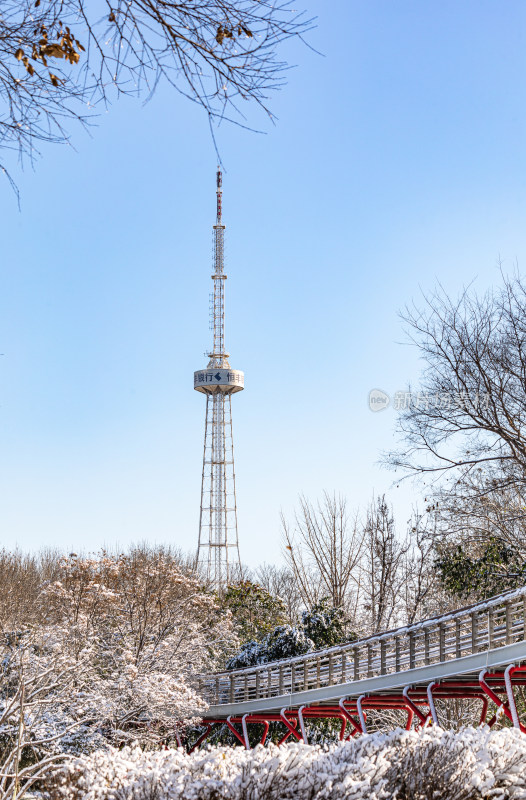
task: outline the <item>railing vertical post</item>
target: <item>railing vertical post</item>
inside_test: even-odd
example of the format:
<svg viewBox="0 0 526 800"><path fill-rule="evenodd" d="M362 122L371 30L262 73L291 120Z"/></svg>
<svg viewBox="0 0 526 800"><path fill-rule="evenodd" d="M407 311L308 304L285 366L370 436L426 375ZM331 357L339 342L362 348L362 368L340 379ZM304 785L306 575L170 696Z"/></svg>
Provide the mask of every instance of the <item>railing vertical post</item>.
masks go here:
<svg viewBox="0 0 526 800"><path fill-rule="evenodd" d="M234 703L234 683L235 679L233 674L230 677L230 703Z"/></svg>
<svg viewBox="0 0 526 800"><path fill-rule="evenodd" d="M456 658L460 658L462 653L461 642L461 622L459 618L455 618L455 652Z"/></svg>
<svg viewBox="0 0 526 800"><path fill-rule="evenodd" d="M316 688L320 688L321 676L321 671L320 656L317 656L316 661Z"/></svg>
<svg viewBox="0 0 526 800"><path fill-rule="evenodd" d="M346 652L344 649L341 654L341 678L340 682L343 683L346 681Z"/></svg>
<svg viewBox="0 0 526 800"><path fill-rule="evenodd" d="M359 679L359 647L353 647L353 676L355 681Z"/></svg>
<svg viewBox="0 0 526 800"><path fill-rule="evenodd" d="M430 633L428 628L426 627L424 631L424 660L426 665L430 664Z"/></svg>
<svg viewBox="0 0 526 800"><path fill-rule="evenodd" d="M409 631L409 661L410 669L414 669L416 664L415 653L415 635L413 631Z"/></svg>
<svg viewBox="0 0 526 800"><path fill-rule="evenodd" d="M382 675L385 675L387 671L386 666L386 643L383 638L380 642L380 671Z"/></svg>
<svg viewBox="0 0 526 800"><path fill-rule="evenodd" d="M398 672L400 671L400 640L398 636L396 636L395 639L395 671Z"/></svg>
<svg viewBox="0 0 526 800"><path fill-rule="evenodd" d="M256 699L259 699L260 695L260 671L256 669Z"/></svg>
<svg viewBox="0 0 526 800"><path fill-rule="evenodd" d="M522 638L526 640L526 595L524 595L523 598L523 633Z"/></svg>
<svg viewBox="0 0 526 800"><path fill-rule="evenodd" d="M367 644L367 676L369 677L373 677L372 664L373 649L371 644Z"/></svg>
<svg viewBox="0 0 526 800"><path fill-rule="evenodd" d="M478 612L473 612L471 615L471 645L472 653L474 654L478 652L478 623L479 621L478 616Z"/></svg>
<svg viewBox="0 0 526 800"><path fill-rule="evenodd" d="M507 602L505 607L506 609L506 644L510 644L512 637L512 622L511 603Z"/></svg>
<svg viewBox="0 0 526 800"><path fill-rule="evenodd" d="M279 694L282 695L284 694L283 666L282 663L279 667Z"/></svg>
<svg viewBox="0 0 526 800"><path fill-rule="evenodd" d="M307 659L305 659L304 664L303 674L303 678L304 690L308 690L309 686L308 677L308 667L309 663Z"/></svg>
<svg viewBox="0 0 526 800"><path fill-rule="evenodd" d="M329 686L333 686L333 653L332 650L329 654L328 666L329 668Z"/></svg>
<svg viewBox="0 0 526 800"><path fill-rule="evenodd" d="M295 692L296 669L296 663L292 661L291 668L291 693Z"/></svg>
<svg viewBox="0 0 526 800"><path fill-rule="evenodd" d="M244 680L244 699L246 702L249 698L248 697L248 675L249 674L245 673Z"/></svg>
<svg viewBox="0 0 526 800"><path fill-rule="evenodd" d="M271 697L272 689L272 668L269 666L267 669L267 697Z"/></svg>
<svg viewBox="0 0 526 800"><path fill-rule="evenodd" d="M440 623L439 628L439 658L440 662L445 662L445 647L446 631L446 627L445 623Z"/></svg>
<svg viewBox="0 0 526 800"><path fill-rule="evenodd" d="M494 610L491 606L488 611L488 639L489 649L492 649L494 644Z"/></svg>

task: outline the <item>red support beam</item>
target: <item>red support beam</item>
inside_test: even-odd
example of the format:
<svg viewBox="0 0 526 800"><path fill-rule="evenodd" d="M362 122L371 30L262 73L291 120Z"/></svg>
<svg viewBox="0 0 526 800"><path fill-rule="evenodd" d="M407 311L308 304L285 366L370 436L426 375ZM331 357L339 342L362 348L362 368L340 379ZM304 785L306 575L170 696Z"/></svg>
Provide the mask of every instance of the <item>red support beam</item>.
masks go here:
<svg viewBox="0 0 526 800"><path fill-rule="evenodd" d="M278 742L278 747L282 745L285 741L286 742L291 735L291 731L289 730L287 730L287 731L284 735Z"/></svg>
<svg viewBox="0 0 526 800"><path fill-rule="evenodd" d="M409 696L410 686L405 687L402 694L408 708L408 710L417 715L418 718L422 724L426 721L426 717L417 706ZM427 703L427 697L426 700Z"/></svg>
<svg viewBox="0 0 526 800"><path fill-rule="evenodd" d="M479 723L479 725L483 725L485 723L488 709L488 698L483 696L482 701L482 708Z"/></svg>
<svg viewBox="0 0 526 800"><path fill-rule="evenodd" d="M293 727L291 723L286 716L288 709L283 708L280 713L280 717L289 731L289 735L292 734L299 742L301 739L301 737L297 730L295 726Z"/></svg>
<svg viewBox="0 0 526 800"><path fill-rule="evenodd" d="M188 754L191 754L194 750L198 748L203 741L207 738L213 726L213 723L207 723L205 731L197 740L193 746L188 750Z"/></svg>
<svg viewBox="0 0 526 800"><path fill-rule="evenodd" d="M239 733L236 729L231 722L231 717L228 717L225 721L228 727L244 748L245 747L246 747L244 739Z"/></svg>
<svg viewBox="0 0 526 800"><path fill-rule="evenodd" d="M265 720L262 724L264 725L264 731L261 738L260 742L263 746L265 744L269 729L269 725L270 725L269 721Z"/></svg>

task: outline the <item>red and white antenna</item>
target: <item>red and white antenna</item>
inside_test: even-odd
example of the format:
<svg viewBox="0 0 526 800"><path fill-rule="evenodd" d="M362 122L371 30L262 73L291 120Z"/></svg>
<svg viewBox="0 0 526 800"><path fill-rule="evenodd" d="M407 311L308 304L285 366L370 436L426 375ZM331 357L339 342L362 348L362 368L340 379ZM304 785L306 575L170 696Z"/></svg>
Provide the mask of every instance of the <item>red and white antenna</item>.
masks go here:
<svg viewBox="0 0 526 800"><path fill-rule="evenodd" d="M217 195L217 224L221 224L222 218L222 173L220 168L218 165L217 174L217 187L216 191Z"/></svg>

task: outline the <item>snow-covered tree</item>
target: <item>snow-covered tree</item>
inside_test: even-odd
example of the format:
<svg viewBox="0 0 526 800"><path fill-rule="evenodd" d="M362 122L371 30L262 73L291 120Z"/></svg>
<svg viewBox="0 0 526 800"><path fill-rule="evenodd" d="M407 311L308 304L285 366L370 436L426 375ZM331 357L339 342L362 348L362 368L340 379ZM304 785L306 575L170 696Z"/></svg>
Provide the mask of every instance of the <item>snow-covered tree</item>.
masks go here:
<svg viewBox="0 0 526 800"><path fill-rule="evenodd" d="M83 559L74 555L61 560L54 580L48 581L40 592L37 622L0 633L0 798L20 796L51 764L71 754L134 741L145 747L176 738L178 729L199 720L207 704L196 694L196 675L223 665L225 656L237 643L229 614L220 610L216 598L203 590L197 578L181 567L169 552L137 548L126 554Z"/></svg>
<svg viewBox="0 0 526 800"><path fill-rule="evenodd" d="M0 799L22 797L35 782L40 781L53 765L70 753L86 753L104 744L104 739L95 721L110 715L107 699L97 686L91 655L88 647L74 659L66 646L67 629L58 625L0 634Z"/></svg>
<svg viewBox="0 0 526 800"><path fill-rule="evenodd" d="M286 609L285 604L279 596L271 593L254 581L247 578L229 586L221 599L221 606L232 613L235 625L242 642L260 637L268 633L277 625L285 622Z"/></svg>
<svg viewBox="0 0 526 800"><path fill-rule="evenodd" d="M196 577L183 571L168 553L138 548L115 557L104 553L101 558L81 558L73 556L63 560L60 580L49 584L43 592L49 607L48 618L52 624L66 625L69 633L67 644L71 657L76 660L89 646L100 688L111 701L111 715L105 723L111 731L111 737L120 742L138 738L142 741L157 741L173 732L175 721L186 723L199 717L205 706L194 690L196 674L216 668L223 663L225 655L236 642L229 615L221 612L215 596L204 592Z"/></svg>

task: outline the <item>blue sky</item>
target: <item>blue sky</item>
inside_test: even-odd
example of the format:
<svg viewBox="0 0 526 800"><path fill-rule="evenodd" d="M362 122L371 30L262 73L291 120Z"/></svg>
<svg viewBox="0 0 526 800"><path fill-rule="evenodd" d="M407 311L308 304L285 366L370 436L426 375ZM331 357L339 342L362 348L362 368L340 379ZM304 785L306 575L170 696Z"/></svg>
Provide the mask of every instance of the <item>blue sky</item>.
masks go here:
<svg viewBox="0 0 526 800"><path fill-rule="evenodd" d="M473 280L481 291L498 281L498 258L508 270L526 263L525 207L526 61L526 6L523 1L421 0L308 0L307 11L319 18L309 40L324 56L290 41L282 54L294 64L288 84L271 102L278 121L274 128L254 112L249 121L264 126L263 136L224 124L217 134L224 165L224 215L227 226L227 343L233 367L245 370L246 391L233 399L240 537L243 560L250 564L280 560L279 512L291 513L300 491L314 500L325 489L345 493L352 508L365 508L373 492L389 491L401 525L425 489L391 486L394 476L378 466L379 453L393 444L395 412L370 413L366 395L373 386L392 392L418 380L418 353L405 345L398 310L439 282L452 294ZM3 264L0 302L0 544L35 549L47 545L86 550L144 540L192 549L196 546L205 399L193 391L193 370L201 367L209 344L208 313L216 156L202 112L162 86L148 105L126 98L100 115L91 137L75 130L73 147L47 146L35 168L17 175L23 203L20 213L6 184L1 188Z"/></svg>

